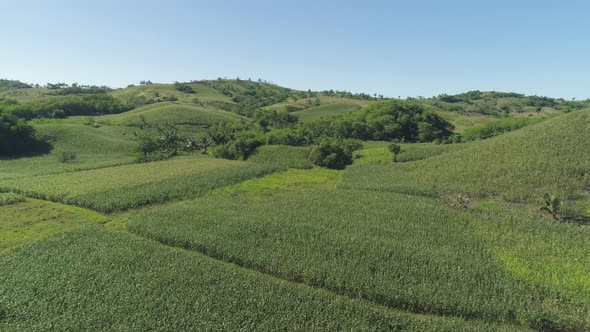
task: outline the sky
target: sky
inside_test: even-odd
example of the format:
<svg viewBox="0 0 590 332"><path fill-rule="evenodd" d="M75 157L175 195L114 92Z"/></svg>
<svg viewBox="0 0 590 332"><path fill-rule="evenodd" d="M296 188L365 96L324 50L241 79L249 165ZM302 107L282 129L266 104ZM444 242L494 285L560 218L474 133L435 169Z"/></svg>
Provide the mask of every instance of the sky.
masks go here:
<svg viewBox="0 0 590 332"><path fill-rule="evenodd" d="M474 90L507 91L566 98L590 99L590 1L560 0L435 1L417 0L412 1L280 0L142 1L54 1L0 0L0 19L3 29L0 51L0 78L16 79L30 83L64 82L122 87L144 80L165 83L222 77L262 79L295 89L334 90L382 94L391 97L423 96L428 97L444 93L453 94Z"/></svg>

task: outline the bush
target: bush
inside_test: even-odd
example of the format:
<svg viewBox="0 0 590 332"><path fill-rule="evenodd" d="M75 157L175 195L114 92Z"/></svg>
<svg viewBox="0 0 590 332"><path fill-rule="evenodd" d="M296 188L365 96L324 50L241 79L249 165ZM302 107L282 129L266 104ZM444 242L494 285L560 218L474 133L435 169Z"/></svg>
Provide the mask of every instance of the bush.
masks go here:
<svg viewBox="0 0 590 332"><path fill-rule="evenodd" d="M48 143L41 140L36 137L34 128L26 123L25 121L12 115L0 112L0 156L11 156L24 155L32 153L41 153L48 152L50 147Z"/></svg>
<svg viewBox="0 0 590 332"><path fill-rule="evenodd" d="M169 159L177 154L180 147L181 148L183 139L178 134L178 129L174 126L170 124L162 125L157 127L157 133L154 135L147 135L140 137L140 143L136 150L136 160L140 162L146 162Z"/></svg>
<svg viewBox="0 0 590 332"><path fill-rule="evenodd" d="M66 163L75 161L77 158L77 154L74 152L65 151L63 152L58 153L58 161L61 163Z"/></svg>
<svg viewBox="0 0 590 332"><path fill-rule="evenodd" d="M344 169L346 165L352 164L353 158L353 152L362 148L362 143L357 140L348 139L342 140L325 139L318 145L311 149L309 160L315 165L316 165L333 169Z"/></svg>
<svg viewBox="0 0 590 332"><path fill-rule="evenodd" d="M191 94L195 94L196 92L193 88L186 84L177 82L176 84L175 82L175 89L181 92Z"/></svg>

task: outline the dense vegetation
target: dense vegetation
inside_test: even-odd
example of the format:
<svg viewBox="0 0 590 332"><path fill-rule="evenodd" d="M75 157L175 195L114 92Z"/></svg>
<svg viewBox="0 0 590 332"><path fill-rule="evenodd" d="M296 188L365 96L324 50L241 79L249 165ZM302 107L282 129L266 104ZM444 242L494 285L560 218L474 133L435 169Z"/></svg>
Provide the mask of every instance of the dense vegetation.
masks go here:
<svg viewBox="0 0 590 332"><path fill-rule="evenodd" d="M0 111L0 156L15 156L43 152L47 152L49 148L48 144L36 137L34 128L26 123L25 121L14 116Z"/></svg>
<svg viewBox="0 0 590 332"><path fill-rule="evenodd" d="M61 118L76 115L97 115L121 113L133 109L132 105L119 101L107 94L91 94L78 97L69 96L52 98L44 102L30 103L23 103L15 100L7 99L0 101L0 112L11 114L17 117L29 120L35 118Z"/></svg>
<svg viewBox="0 0 590 332"><path fill-rule="evenodd" d="M582 331L590 330L590 232L590 161L588 155L590 124L589 102L498 92L474 91L453 96L391 100L382 96L327 90L322 92L289 90L263 81L220 80L162 84L146 80L124 89L57 83L40 87L0 81L0 113L0 133L24 133L53 146L45 155L0 157L0 330L255 330ZM0 145L26 142L2 136Z"/></svg>

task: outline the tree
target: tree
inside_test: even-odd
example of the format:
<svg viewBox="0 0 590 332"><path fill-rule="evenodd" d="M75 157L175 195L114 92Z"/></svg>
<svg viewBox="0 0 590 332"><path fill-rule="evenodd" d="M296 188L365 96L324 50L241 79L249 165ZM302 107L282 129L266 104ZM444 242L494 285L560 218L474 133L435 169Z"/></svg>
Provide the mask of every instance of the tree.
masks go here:
<svg viewBox="0 0 590 332"><path fill-rule="evenodd" d="M357 140L343 140L325 139L320 142L320 144L314 147L310 153L310 161L316 165L333 169L344 169L346 165L352 164L353 158L353 152L362 148L362 143Z"/></svg>
<svg viewBox="0 0 590 332"><path fill-rule="evenodd" d="M34 153L44 153L49 151L50 145L46 142L37 138L35 135L35 130L23 120L12 115L0 112L0 156L13 156L24 155Z"/></svg>
<svg viewBox="0 0 590 332"><path fill-rule="evenodd" d="M401 146L395 143L393 143L388 146L388 150L393 153L393 162L397 162L397 156L401 151Z"/></svg>
<svg viewBox="0 0 590 332"><path fill-rule="evenodd" d="M170 124L157 126L157 133L154 135L147 135L140 137L140 143L136 150L136 157L137 161L144 162L169 159L177 154L181 146L183 139L178 134L178 129L174 126Z"/></svg>

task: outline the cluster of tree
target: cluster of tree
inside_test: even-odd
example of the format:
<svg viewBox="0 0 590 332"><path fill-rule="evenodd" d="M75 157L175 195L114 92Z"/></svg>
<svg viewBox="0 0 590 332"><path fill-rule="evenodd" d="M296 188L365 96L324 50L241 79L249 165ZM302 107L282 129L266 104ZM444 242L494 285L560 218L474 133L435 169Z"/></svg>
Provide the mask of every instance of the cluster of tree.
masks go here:
<svg viewBox="0 0 590 332"><path fill-rule="evenodd" d="M155 133L147 134L138 137L140 142L135 151L135 157L138 162L146 162L169 159L183 151L187 151L206 150L209 145L209 138L199 139L195 137L186 138L180 135L177 127L171 124L164 124L156 127Z"/></svg>
<svg viewBox="0 0 590 332"><path fill-rule="evenodd" d="M309 160L315 165L332 169L344 169L346 165L352 164L353 158L353 152L362 148L363 146L361 141L352 139L324 139L319 142L319 144L313 147L310 153Z"/></svg>
<svg viewBox="0 0 590 332"><path fill-rule="evenodd" d="M31 88L34 87L30 84L24 83L20 81L16 80L0 79L0 91L4 90L19 89L27 88Z"/></svg>
<svg viewBox="0 0 590 332"><path fill-rule="evenodd" d="M48 151L50 147L48 143L36 137L34 128L29 125L22 119L17 118L13 115L4 112L0 112L0 156L16 156L34 153L44 153Z"/></svg>
<svg viewBox="0 0 590 332"><path fill-rule="evenodd" d="M106 86L86 85L79 85L75 83L68 87L61 88L56 92L61 95L69 95L92 94L103 94L112 91L112 89Z"/></svg>
<svg viewBox="0 0 590 332"><path fill-rule="evenodd" d="M265 144L298 146L327 144L334 147L334 144L324 143L351 139L360 140L376 140L430 142L436 140L440 141L451 138L452 132L452 125L435 114L424 110L420 105L410 102L389 101L373 105L361 111L332 119L324 119L302 123L296 123L294 117L287 113L272 111L258 111L251 119L217 124L208 129L208 136L215 147L213 151L217 157L231 159L247 159L257 147ZM324 162L314 161L320 165L333 165L350 162L351 159L342 158L342 153L336 153L337 161L330 161L334 155ZM335 151L322 155L324 160ZM322 152L332 151L325 147Z"/></svg>
<svg viewBox="0 0 590 332"><path fill-rule="evenodd" d="M183 83L175 82L175 89L178 91L189 94L195 94L196 92L190 85Z"/></svg>
<svg viewBox="0 0 590 332"><path fill-rule="evenodd" d="M542 96L529 96L524 100L525 105L529 106L538 107L554 107L557 105L557 101L553 98L546 97Z"/></svg>
<svg viewBox="0 0 590 332"><path fill-rule="evenodd" d="M245 116L251 116L257 109L274 104L282 102L289 98L294 93L290 89L278 87L273 85L241 80L234 81L207 81L203 83L214 88L227 96L231 97L232 101L239 106L230 108L232 111Z"/></svg>
<svg viewBox="0 0 590 332"><path fill-rule="evenodd" d="M141 85L150 85L154 83L150 80L143 80L138 83Z"/></svg>
<svg viewBox="0 0 590 332"><path fill-rule="evenodd" d="M107 94L93 94L91 95L58 97L50 99L46 101L37 103L20 103L15 100L7 99L0 101L0 112L13 115L19 118L29 120L35 118L62 118L67 116L80 115L95 115L112 114L124 112L134 108L132 104L122 102Z"/></svg>
<svg viewBox="0 0 590 332"><path fill-rule="evenodd" d="M347 91L324 90L320 94L327 96L339 97L343 98L361 100L370 100L379 98L383 100L384 96L380 94L381 95L373 94L373 95L362 93L354 93Z"/></svg>

